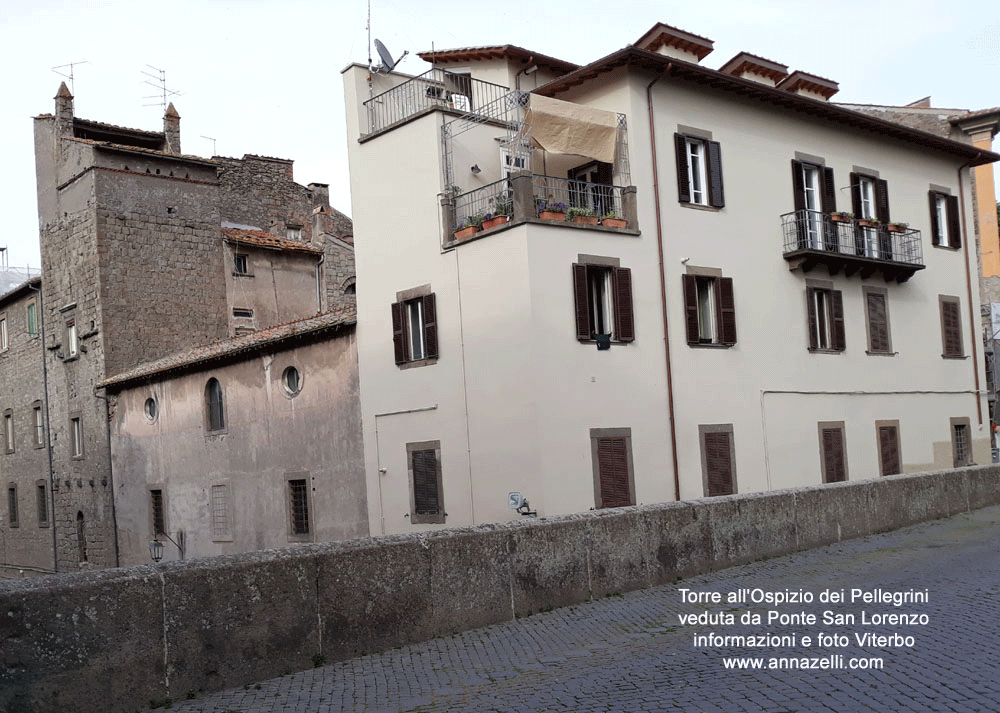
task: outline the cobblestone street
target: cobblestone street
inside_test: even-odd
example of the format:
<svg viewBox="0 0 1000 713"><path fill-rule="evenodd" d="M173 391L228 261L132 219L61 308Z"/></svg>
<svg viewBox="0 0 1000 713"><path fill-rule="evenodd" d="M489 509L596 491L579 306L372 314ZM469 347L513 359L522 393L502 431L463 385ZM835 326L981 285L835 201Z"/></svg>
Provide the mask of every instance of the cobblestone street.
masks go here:
<svg viewBox="0 0 1000 713"><path fill-rule="evenodd" d="M683 580L674 584L605 599L289 675L237 689L174 703L172 710L180 713L387 711L397 712L654 711L901 711L1000 712L1000 508L990 508L944 520ZM695 647L694 634L727 635L770 634L795 638L795 645ZM813 594L811 603L726 603L727 592L754 590ZM845 668L826 670L767 670L771 658L824 659L834 667L839 654ZM679 614L732 614L734 624L682 625ZM879 614L927 614L926 623L869 624ZM681 590L722 593L722 603L684 603ZM763 670L726 669L725 659L762 659ZM886 595L927 591L927 601L894 605ZM866 635L912 637L912 645L856 641ZM850 670L853 659L881 659L881 669ZM823 612L856 616L853 624L823 623ZM845 591L846 603L819 602L824 590ZM768 610L793 616L794 623L767 622ZM742 626L739 619L747 613L762 615L761 625ZM816 645L820 633L845 637L833 645ZM852 588L869 594L869 600L850 602ZM803 614L817 616L815 624L802 623ZM803 646L802 636L812 637L811 645Z"/></svg>

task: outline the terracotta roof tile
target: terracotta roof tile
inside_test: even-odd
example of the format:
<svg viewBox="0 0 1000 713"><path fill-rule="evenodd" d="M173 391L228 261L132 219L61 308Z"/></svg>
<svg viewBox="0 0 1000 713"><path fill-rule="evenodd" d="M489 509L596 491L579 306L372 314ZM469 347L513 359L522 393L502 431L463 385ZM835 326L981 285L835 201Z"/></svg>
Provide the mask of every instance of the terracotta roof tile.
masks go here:
<svg viewBox="0 0 1000 713"><path fill-rule="evenodd" d="M247 334L203 345L150 362L104 380L99 386L123 385L129 382L241 353L253 351L277 344L294 337L322 331L339 326L356 324L356 312L352 309L342 309L319 314L314 316L269 327Z"/></svg>
<svg viewBox="0 0 1000 713"><path fill-rule="evenodd" d="M64 136L62 140L94 145L96 147L119 151L125 151L151 155L171 159L180 159L190 161L194 161L208 165L218 165L217 161L194 155L184 154L175 154L164 151L134 146L74 137Z"/></svg>
<svg viewBox="0 0 1000 713"><path fill-rule="evenodd" d="M148 131L126 127L74 117L74 126L91 127L119 132L124 132L151 138L158 138L162 139L164 136L163 132L156 132Z"/></svg>
<svg viewBox="0 0 1000 713"><path fill-rule="evenodd" d="M322 253L322 248L315 247L308 243L276 236L264 231L227 227L223 227L222 231L226 240L243 244L248 244L271 249L307 252L318 254Z"/></svg>

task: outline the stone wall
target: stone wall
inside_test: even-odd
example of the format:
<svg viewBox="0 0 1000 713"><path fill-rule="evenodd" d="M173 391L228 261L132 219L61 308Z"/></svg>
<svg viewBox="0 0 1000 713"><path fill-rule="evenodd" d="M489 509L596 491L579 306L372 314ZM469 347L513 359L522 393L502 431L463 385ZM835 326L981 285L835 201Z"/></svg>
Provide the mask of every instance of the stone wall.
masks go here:
<svg viewBox="0 0 1000 713"><path fill-rule="evenodd" d="M1000 466L984 466L796 489L590 512L564 517L360 540L109 571L0 582L0 642L5 662L0 671L0 708L28 713L71 710L132 713L150 701L233 687L311 666L316 653L332 661L528 615L543 608L568 605L736 565L947 516L1000 503Z"/></svg>
<svg viewBox="0 0 1000 713"><path fill-rule="evenodd" d="M287 237L286 228L293 225L301 228L301 239L305 242L312 241L312 196L309 189L293 181L293 164L291 160L251 155L246 155L241 159L222 157L212 157L222 165L219 176L221 217L222 221L251 226L280 237Z"/></svg>

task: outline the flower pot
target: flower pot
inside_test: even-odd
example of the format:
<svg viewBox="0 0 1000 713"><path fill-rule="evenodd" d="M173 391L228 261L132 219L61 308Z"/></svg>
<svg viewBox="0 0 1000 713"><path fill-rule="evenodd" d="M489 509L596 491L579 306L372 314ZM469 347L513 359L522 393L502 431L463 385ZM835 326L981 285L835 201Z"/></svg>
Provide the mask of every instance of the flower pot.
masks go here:
<svg viewBox="0 0 1000 713"><path fill-rule="evenodd" d="M601 225L612 228L623 229L627 227L627 221L623 219L617 218L606 218L601 221Z"/></svg>
<svg viewBox="0 0 1000 713"><path fill-rule="evenodd" d="M501 225L507 223L509 219L507 215L500 215L488 220L483 222L482 229L484 230L488 230Z"/></svg>
<svg viewBox="0 0 1000 713"><path fill-rule="evenodd" d="M561 212L547 211L540 211L538 215L540 219L545 220L556 221L560 222L565 221L566 214Z"/></svg>
<svg viewBox="0 0 1000 713"><path fill-rule="evenodd" d="M878 223L874 221L870 220L863 219L859 219L857 223L859 227L866 228L878 228Z"/></svg>
<svg viewBox="0 0 1000 713"><path fill-rule="evenodd" d="M906 226L890 224L887 227L887 231L895 233L902 233L906 232L907 228Z"/></svg>
<svg viewBox="0 0 1000 713"><path fill-rule="evenodd" d="M471 226L454 231L454 240L461 240L469 237L480 231L478 226Z"/></svg>
<svg viewBox="0 0 1000 713"><path fill-rule="evenodd" d="M833 222L843 223L847 223L851 222L851 218L847 215L834 213L830 217Z"/></svg>
<svg viewBox="0 0 1000 713"><path fill-rule="evenodd" d="M575 223L593 225L597 225L599 221L599 218L595 216L581 216L577 215L579 216L574 216L573 221Z"/></svg>

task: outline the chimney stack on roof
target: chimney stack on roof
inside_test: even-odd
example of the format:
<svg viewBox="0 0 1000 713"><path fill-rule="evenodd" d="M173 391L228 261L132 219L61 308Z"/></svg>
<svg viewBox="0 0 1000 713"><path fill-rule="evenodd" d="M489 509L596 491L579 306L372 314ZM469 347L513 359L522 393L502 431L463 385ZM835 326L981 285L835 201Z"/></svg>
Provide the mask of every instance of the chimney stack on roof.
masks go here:
<svg viewBox="0 0 1000 713"><path fill-rule="evenodd" d="M796 94L824 101L827 101L840 90L838 83L824 78L797 70L778 83L777 88Z"/></svg>
<svg viewBox="0 0 1000 713"><path fill-rule="evenodd" d="M72 136L73 132L74 108L74 98L65 83L66 82L62 82L55 98L55 116L57 124L57 134L62 135L68 135Z"/></svg>
<svg viewBox="0 0 1000 713"><path fill-rule="evenodd" d="M635 43L635 47L685 61L697 64L714 49L713 41L708 39L667 25L663 23L658 23L648 31Z"/></svg>
<svg viewBox="0 0 1000 713"><path fill-rule="evenodd" d="M788 76L788 66L745 52L740 52L718 70L722 73L753 81L774 87Z"/></svg>
<svg viewBox="0 0 1000 713"><path fill-rule="evenodd" d="M165 143L164 152L181 155L180 125L180 116L171 102L167 108L163 120Z"/></svg>

